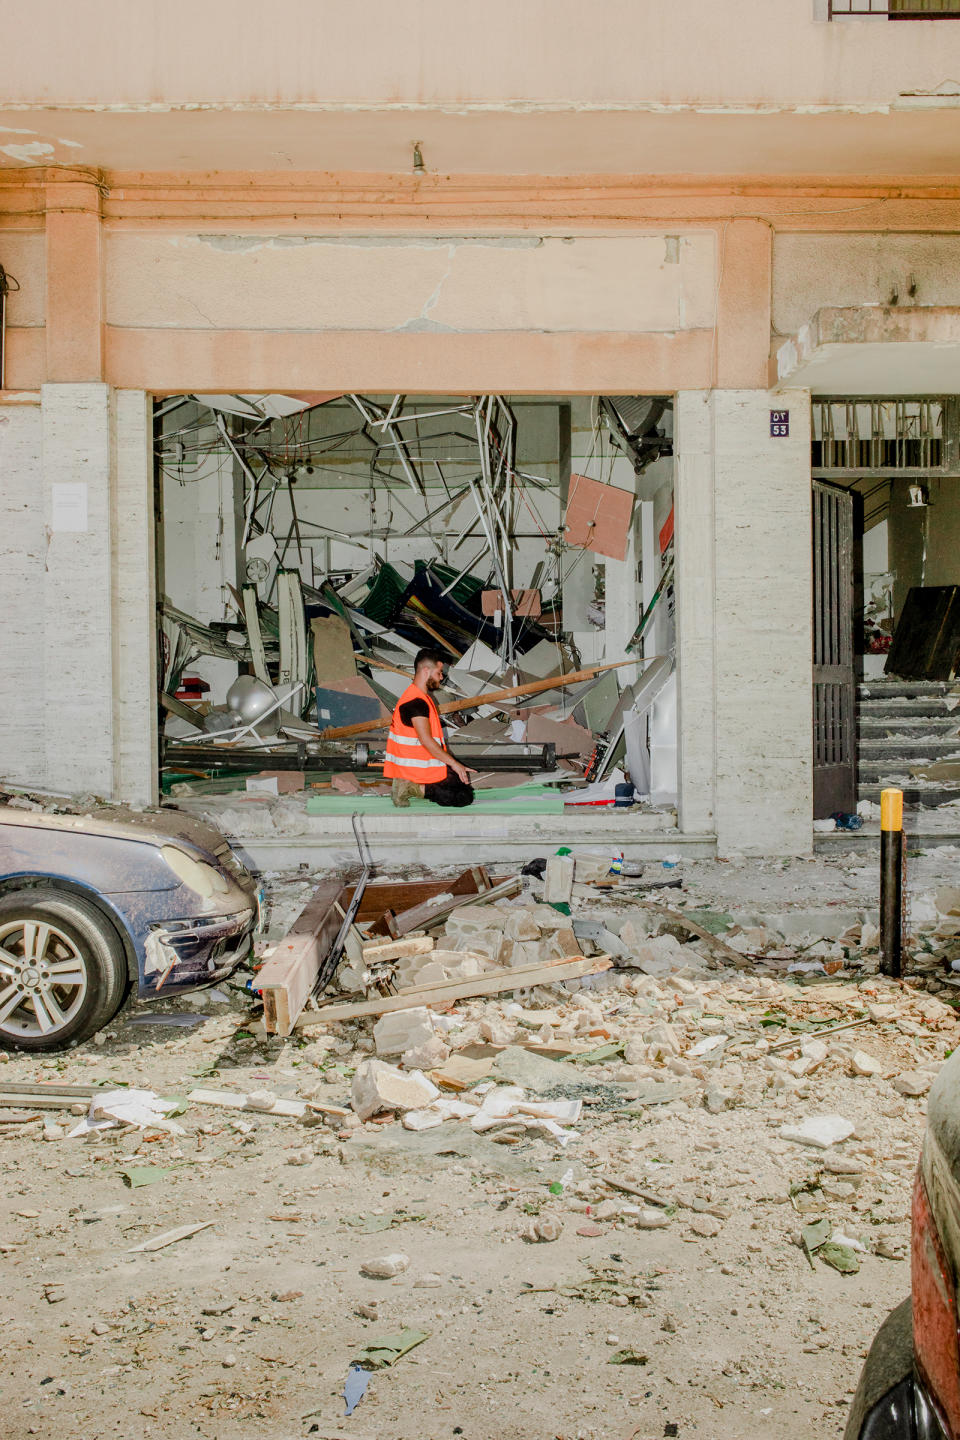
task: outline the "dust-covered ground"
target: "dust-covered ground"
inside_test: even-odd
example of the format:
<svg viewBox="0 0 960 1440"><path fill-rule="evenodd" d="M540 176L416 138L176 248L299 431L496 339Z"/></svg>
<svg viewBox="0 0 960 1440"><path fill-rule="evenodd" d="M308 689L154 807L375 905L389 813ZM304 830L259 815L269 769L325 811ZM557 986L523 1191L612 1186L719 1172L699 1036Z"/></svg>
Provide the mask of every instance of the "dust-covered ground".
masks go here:
<svg viewBox="0 0 960 1440"><path fill-rule="evenodd" d="M376 1437L380 1439L655 1440L662 1436L787 1440L841 1434L864 1354L881 1319L909 1291L908 1210L929 1082L958 1039L951 984L952 922L945 911L960 852L945 846L911 860L911 895L921 920L904 984L875 974L876 859L868 850L810 862L690 862L643 878L683 877L684 889L623 895L576 887L573 917L598 916L614 934L643 912L634 897L731 914L719 933L746 957L740 968L696 940L659 976L627 964L572 991L559 986L453 1005L444 1034L453 1053L491 1037L512 1048L546 1038L575 1052L623 1041L623 1049L594 1064L565 1061L584 1106L566 1144L535 1131L478 1133L463 1119L415 1133L390 1114L362 1124L313 1111L304 1119L190 1102L173 1120L183 1133L123 1127L67 1139L80 1117L62 1109L21 1121L0 1109L3 1419L4 1440L124 1437ZM371 1021L309 1029L285 1042L260 1035L240 976L216 994L125 1009L102 1037L62 1056L6 1058L0 1082L136 1086L185 1099L195 1087L299 1097L349 1110L353 1073L373 1051ZM366 1394L348 1418L341 1395L351 1363L369 1346L408 1328L428 1336L390 1366L371 1371ZM800 1228L824 1217L856 1273L842 1274L800 1248ZM781 1130L824 1113L842 1116L852 1133L826 1150L790 1141ZM273 877L274 930L281 930L309 894L316 877ZM208 1017L186 1028L130 1023L145 1010L166 1017L198 1012ZM208 1227L151 1253L133 1247L190 1223ZM364 1263L399 1254L393 1279L364 1278ZM539 898L536 881L507 910ZM854 1019L858 1026L818 1037L817 1031Z"/></svg>

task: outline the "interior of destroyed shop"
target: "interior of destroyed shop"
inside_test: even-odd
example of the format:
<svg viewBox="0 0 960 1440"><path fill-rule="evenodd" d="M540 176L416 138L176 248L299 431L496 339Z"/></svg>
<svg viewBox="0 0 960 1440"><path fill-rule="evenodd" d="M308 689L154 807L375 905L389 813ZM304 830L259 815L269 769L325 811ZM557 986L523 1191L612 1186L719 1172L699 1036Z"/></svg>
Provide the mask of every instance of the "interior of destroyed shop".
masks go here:
<svg viewBox="0 0 960 1440"><path fill-rule="evenodd" d="M391 713L411 681L415 654L428 647L443 656L445 680L437 695L451 752L472 771L476 811L509 816L568 815L578 807L611 807L675 825L677 778L675 635L673 607L673 401L663 396L195 395L155 401L158 518L157 587L161 602L161 789L172 798L281 796L313 816L392 813L391 785L382 772ZM412 811L435 808L414 797Z"/></svg>

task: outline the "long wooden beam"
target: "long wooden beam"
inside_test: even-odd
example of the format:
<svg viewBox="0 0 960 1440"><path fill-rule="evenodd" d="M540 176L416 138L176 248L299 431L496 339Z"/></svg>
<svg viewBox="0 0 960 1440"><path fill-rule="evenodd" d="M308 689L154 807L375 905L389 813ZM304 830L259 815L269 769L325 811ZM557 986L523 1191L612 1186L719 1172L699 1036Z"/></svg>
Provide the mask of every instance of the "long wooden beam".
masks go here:
<svg viewBox="0 0 960 1440"><path fill-rule="evenodd" d="M539 965L506 969L465 980L439 982L434 985L409 988L379 999L326 1006L317 1011L308 1011L301 1014L293 1024L296 1030L418 1007L445 1006L456 1000L506 992L604 972L614 963L606 956L592 958L576 957L552 961Z"/></svg>
<svg viewBox="0 0 960 1440"><path fill-rule="evenodd" d="M440 714L450 714L484 705L535 694L593 679L602 673L614 669L643 663L658 657L635 657L631 659L582 669L557 676L482 693L478 695L444 703L438 706ZM328 728L323 733L322 738L327 739L345 738L357 734L388 729L390 722L360 722L352 725Z"/></svg>

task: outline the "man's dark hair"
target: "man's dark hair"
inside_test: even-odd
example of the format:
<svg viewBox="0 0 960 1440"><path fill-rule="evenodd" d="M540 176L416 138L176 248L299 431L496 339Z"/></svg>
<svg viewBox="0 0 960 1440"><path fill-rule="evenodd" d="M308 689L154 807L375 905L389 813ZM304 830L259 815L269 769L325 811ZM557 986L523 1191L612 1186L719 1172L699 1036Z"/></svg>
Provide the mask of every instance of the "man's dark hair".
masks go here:
<svg viewBox="0 0 960 1440"><path fill-rule="evenodd" d="M423 664L447 664L447 658L438 648L422 648L416 655L414 662L414 671L418 670Z"/></svg>

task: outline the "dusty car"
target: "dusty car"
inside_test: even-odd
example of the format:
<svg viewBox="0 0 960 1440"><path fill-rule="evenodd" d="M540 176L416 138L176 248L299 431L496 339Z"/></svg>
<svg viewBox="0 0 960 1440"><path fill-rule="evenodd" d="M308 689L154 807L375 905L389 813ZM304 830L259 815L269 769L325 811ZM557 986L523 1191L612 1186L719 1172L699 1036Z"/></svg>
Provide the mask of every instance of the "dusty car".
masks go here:
<svg viewBox="0 0 960 1440"><path fill-rule="evenodd" d="M889 1315L876 1336L866 1359L847 1423L844 1440L960 1440L960 1350L958 1346L957 1272L960 1265L960 1050L944 1064L929 1094L926 1133L914 1187L911 1222L911 1295Z"/></svg>
<svg viewBox="0 0 960 1440"><path fill-rule="evenodd" d="M134 985L140 999L165 996L223 979L248 955L263 906L256 882L215 828L172 809L141 813L122 808L100 808L89 814L54 813L0 802L0 1048L27 1051L57 1050L81 1042L111 1020Z"/></svg>

